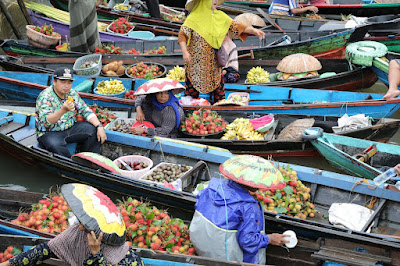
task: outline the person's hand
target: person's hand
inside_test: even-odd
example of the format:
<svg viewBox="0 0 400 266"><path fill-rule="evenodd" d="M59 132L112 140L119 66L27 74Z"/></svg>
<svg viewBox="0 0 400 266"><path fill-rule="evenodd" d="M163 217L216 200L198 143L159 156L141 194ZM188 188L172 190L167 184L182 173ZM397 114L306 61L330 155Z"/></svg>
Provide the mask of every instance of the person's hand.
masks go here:
<svg viewBox="0 0 400 266"><path fill-rule="evenodd" d="M190 56L189 52L185 51L184 53L183 51L183 55L182 53L184 62L186 65L189 65L191 60L191 56Z"/></svg>
<svg viewBox="0 0 400 266"><path fill-rule="evenodd" d="M314 6L309 6L305 8L309 11L313 11L311 12L317 13L318 12L318 8Z"/></svg>
<svg viewBox="0 0 400 266"><path fill-rule="evenodd" d="M70 111L75 111L75 104L73 102L69 101L65 101L62 107L62 108L65 112Z"/></svg>
<svg viewBox="0 0 400 266"><path fill-rule="evenodd" d="M140 109L138 108L136 111L136 121L140 123L144 123L143 122L145 118L144 112Z"/></svg>
<svg viewBox="0 0 400 266"><path fill-rule="evenodd" d="M269 240L269 244L275 245L277 246L281 246L286 243L289 243L290 241L285 239L285 237L290 237L290 235L286 235L274 233L272 234L268 234Z"/></svg>
<svg viewBox="0 0 400 266"><path fill-rule="evenodd" d="M259 37L259 39L261 39L265 38L265 32L263 32L263 31L259 29L253 28L253 30L252 34Z"/></svg>
<svg viewBox="0 0 400 266"><path fill-rule="evenodd" d="M147 133L147 128L143 126L136 126L138 127L133 127L131 128L132 134L136 135L140 135L144 133Z"/></svg>
<svg viewBox="0 0 400 266"><path fill-rule="evenodd" d="M87 235L89 248L93 256L100 252L100 248L101 242L103 235L102 231L101 233L100 233L98 238L96 238L96 236L94 232L92 231L88 234Z"/></svg>
<svg viewBox="0 0 400 266"><path fill-rule="evenodd" d="M398 176L400 176L400 164L397 164L394 168L397 173Z"/></svg>
<svg viewBox="0 0 400 266"><path fill-rule="evenodd" d="M107 137L105 131L103 127L97 127L97 138L99 142L101 142L102 145L107 139Z"/></svg>

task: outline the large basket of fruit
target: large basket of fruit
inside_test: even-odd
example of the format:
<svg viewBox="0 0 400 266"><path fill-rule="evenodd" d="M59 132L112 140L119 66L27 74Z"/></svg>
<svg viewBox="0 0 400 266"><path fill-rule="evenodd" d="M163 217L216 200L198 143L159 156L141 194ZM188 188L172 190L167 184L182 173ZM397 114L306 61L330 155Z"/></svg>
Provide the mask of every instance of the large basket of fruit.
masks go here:
<svg viewBox="0 0 400 266"><path fill-rule="evenodd" d="M176 188L180 188L182 189L190 185L190 177L186 175L186 178L182 179L188 171L189 171L194 167L184 165L168 163L163 162L157 165L146 174L138 179L158 184L164 184L164 182L170 183Z"/></svg>
<svg viewBox="0 0 400 266"><path fill-rule="evenodd" d="M47 48L58 43L61 39L61 38L60 34L53 31L53 28L51 24L49 25L44 24L42 27L40 27L33 25L26 25L26 34L30 44L33 46L40 48Z"/></svg>
<svg viewBox="0 0 400 266"><path fill-rule="evenodd" d="M123 175L132 178L139 178L149 172L149 171L153 165L153 161L150 158L142 156L134 155L129 155L121 157L120 157L113 161L120 168Z"/></svg>
<svg viewBox="0 0 400 266"><path fill-rule="evenodd" d="M131 78L135 79L138 78L147 79L151 79L163 77L166 73L167 69L164 65L158 63L150 62L140 62L136 64L134 64L126 68L126 75Z"/></svg>
<svg viewBox="0 0 400 266"><path fill-rule="evenodd" d="M107 27L107 31L111 33L113 33L121 35L128 35L134 28L135 27L134 24L130 23L126 18L121 17L117 19Z"/></svg>
<svg viewBox="0 0 400 266"><path fill-rule="evenodd" d="M181 132L185 135L192 137L205 137L220 138L224 134L225 126L226 128L226 123L223 118L214 111L202 109L195 111L187 117L180 127Z"/></svg>
<svg viewBox="0 0 400 266"><path fill-rule="evenodd" d="M90 54L78 58L75 62L73 66L73 69L77 75L88 76L94 77L99 75L101 71L102 67L102 55L100 54Z"/></svg>

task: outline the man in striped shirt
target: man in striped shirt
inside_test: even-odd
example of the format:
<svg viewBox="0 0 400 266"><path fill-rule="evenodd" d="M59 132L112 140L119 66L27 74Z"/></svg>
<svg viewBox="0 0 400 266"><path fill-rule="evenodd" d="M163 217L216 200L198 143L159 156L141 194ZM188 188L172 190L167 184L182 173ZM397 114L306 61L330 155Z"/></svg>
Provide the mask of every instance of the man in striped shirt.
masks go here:
<svg viewBox="0 0 400 266"><path fill-rule="evenodd" d="M311 12L317 13L318 12L318 8L314 6L310 6L302 7L297 4L297 0L274 0L271 5L269 9L269 14L281 15L294 16L292 15L304 13L308 11L313 11Z"/></svg>

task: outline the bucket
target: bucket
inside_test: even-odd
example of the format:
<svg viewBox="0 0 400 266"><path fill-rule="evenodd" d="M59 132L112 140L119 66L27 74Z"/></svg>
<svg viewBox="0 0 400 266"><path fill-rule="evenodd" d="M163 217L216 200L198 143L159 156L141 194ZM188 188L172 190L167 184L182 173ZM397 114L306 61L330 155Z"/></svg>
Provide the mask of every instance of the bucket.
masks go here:
<svg viewBox="0 0 400 266"><path fill-rule="evenodd" d="M149 172L149 171L153 165L153 161L149 158L144 156L134 155L126 155L128 156L123 156L116 159L114 162L117 166L121 165L120 160L121 160L128 164L132 164L134 162L142 162L147 164L147 167L140 170L136 170L132 171L124 170L122 169L121 171L123 175L132 178L139 178L145 174Z"/></svg>

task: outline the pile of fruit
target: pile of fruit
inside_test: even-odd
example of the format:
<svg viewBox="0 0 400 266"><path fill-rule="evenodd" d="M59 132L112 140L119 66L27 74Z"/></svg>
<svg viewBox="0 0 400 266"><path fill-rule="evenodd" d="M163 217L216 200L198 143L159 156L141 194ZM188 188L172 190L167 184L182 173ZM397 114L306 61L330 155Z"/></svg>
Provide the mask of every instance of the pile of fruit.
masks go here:
<svg viewBox="0 0 400 266"><path fill-rule="evenodd" d="M247 83L265 83L270 81L269 76L269 72L268 72L259 66L258 66L250 69L247 74Z"/></svg>
<svg viewBox="0 0 400 266"><path fill-rule="evenodd" d="M204 135L217 133L222 131L226 128L226 123L223 118L214 111L202 109L194 111L192 114L189 114L185 121L184 121L180 127L182 131L190 134L199 135Z"/></svg>
<svg viewBox="0 0 400 266"><path fill-rule="evenodd" d="M109 28L112 31L119 34L126 34L133 29L133 26L126 18L120 17L113 22Z"/></svg>
<svg viewBox="0 0 400 266"><path fill-rule="evenodd" d="M0 252L0 263L7 261L12 258L20 254L23 251L20 249L16 248L12 246L8 246L6 250L4 252Z"/></svg>
<svg viewBox="0 0 400 266"><path fill-rule="evenodd" d="M311 189L307 187L298 179L296 171L288 166L285 168L278 166L278 168L287 182L287 186L282 189L273 192L268 190L258 190L255 194L256 198L264 206L265 210L270 212L284 214L302 219L306 219L308 215L310 217L315 217L315 206L310 201L310 193Z"/></svg>
<svg viewBox="0 0 400 266"><path fill-rule="evenodd" d="M156 182L163 183L164 181L169 182L169 183L177 180L178 179L185 173L191 169L189 166L176 164L172 164L164 163L153 169L151 173L142 178L142 179Z"/></svg>
<svg viewBox="0 0 400 266"><path fill-rule="evenodd" d="M176 80L180 82L186 81L185 80L185 69L177 65L173 68L174 69L169 70L167 76L166 74L166 78L168 78Z"/></svg>
<svg viewBox="0 0 400 266"><path fill-rule="evenodd" d="M121 80L113 79L109 79L111 80L107 80L99 82L96 88L97 92L97 93L102 94L108 95L117 94L122 92L125 91L125 88Z"/></svg>
<svg viewBox="0 0 400 266"><path fill-rule="evenodd" d="M325 18L315 13L311 14L306 14L306 18L313 19L317 19L322 20L320 19L325 19Z"/></svg>
<svg viewBox="0 0 400 266"><path fill-rule="evenodd" d="M124 121L126 120L120 119L122 120L117 120L112 128L110 128L110 130L119 132L123 133L127 133L132 134L131 128L134 122Z"/></svg>
<svg viewBox="0 0 400 266"><path fill-rule="evenodd" d="M52 24L48 25L47 26L45 22L44 25L41 27L37 26L33 29L36 31L45 35L50 36L56 37L60 37L60 34L56 32L54 32L54 28L53 28Z"/></svg>
<svg viewBox="0 0 400 266"><path fill-rule="evenodd" d="M143 62L139 62L139 63L132 66L127 70L127 73L132 77L137 78L152 79L161 76L163 72L161 68L157 65L151 65L146 64Z"/></svg>
<svg viewBox="0 0 400 266"><path fill-rule="evenodd" d="M135 91L134 90L130 90L126 92L124 96L125 99L128 99L135 100L136 98L135 94L134 96Z"/></svg>
<svg viewBox="0 0 400 266"><path fill-rule="evenodd" d="M98 65L98 60L90 60L85 62L78 68L81 69L85 69L93 67Z"/></svg>
<svg viewBox="0 0 400 266"><path fill-rule="evenodd" d="M114 6L114 9L122 11L126 11L129 10L130 6L129 5L125 5L122 3L120 4L118 4Z"/></svg>
<svg viewBox="0 0 400 266"><path fill-rule="evenodd" d="M117 47L111 44L106 44L108 45L101 45L100 47L96 47L94 53L97 54L122 54L122 51L120 47Z"/></svg>
<svg viewBox="0 0 400 266"><path fill-rule="evenodd" d="M97 117L101 123L102 123L103 127L110 123L117 118L116 117L116 116L108 111L107 109L102 109L95 105L91 106L90 107L90 108ZM75 109L75 121L85 121L85 120Z"/></svg>
<svg viewBox="0 0 400 266"><path fill-rule="evenodd" d="M22 213L14 220L12 220L12 223L32 228L47 233L56 234L60 233L68 228L68 213L70 210L66 202L63 197L57 194L53 193L53 195L39 201L39 203L32 205L32 210L29 214L27 213Z"/></svg>
<svg viewBox="0 0 400 266"><path fill-rule="evenodd" d="M188 226L180 219L175 218L171 219L167 212L150 205L131 198L128 199L119 203L118 206L120 210L127 229L127 238L131 246L142 248L148 248L176 253L191 255L195 255L195 249L190 240Z"/></svg>
<svg viewBox="0 0 400 266"><path fill-rule="evenodd" d="M110 63L105 65L102 69L102 73L107 76L120 76L124 74L126 69L124 65L123 66L123 61L114 61Z"/></svg>
<svg viewBox="0 0 400 266"><path fill-rule="evenodd" d="M151 50L148 50L143 53L140 51L133 48L127 52L129 53L127 54L135 54L139 55L142 54L146 55L151 54L167 54L167 50L165 46L160 46L159 48L155 47Z"/></svg>
<svg viewBox="0 0 400 266"><path fill-rule="evenodd" d="M148 167L148 165L146 163L138 161L126 161L128 162L124 162L133 170L141 170ZM127 168L121 163L120 162L117 166L121 169L123 170L127 170Z"/></svg>
<svg viewBox="0 0 400 266"><path fill-rule="evenodd" d="M254 130L253 126L249 119L243 118L236 118L234 121L226 126L226 132L221 138L221 139L226 140L235 140L233 139L240 140L264 140L264 135Z"/></svg>

